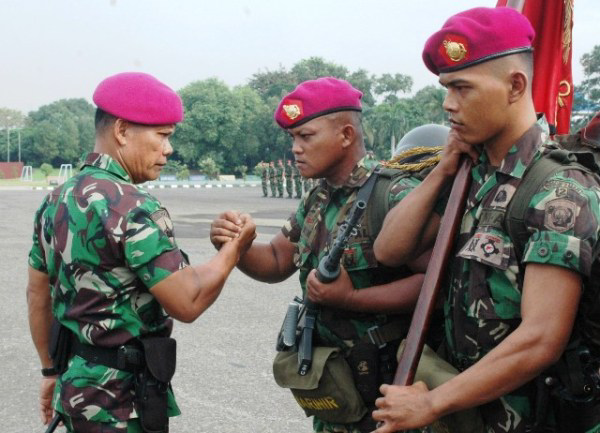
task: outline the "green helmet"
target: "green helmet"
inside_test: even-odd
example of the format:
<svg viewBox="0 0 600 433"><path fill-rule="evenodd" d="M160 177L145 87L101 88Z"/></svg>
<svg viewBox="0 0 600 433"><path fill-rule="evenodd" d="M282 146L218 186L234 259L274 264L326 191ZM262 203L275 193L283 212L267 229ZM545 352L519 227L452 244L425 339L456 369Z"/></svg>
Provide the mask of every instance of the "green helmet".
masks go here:
<svg viewBox="0 0 600 433"><path fill-rule="evenodd" d="M444 146L451 128L446 126L437 124L427 124L414 128L404 135L397 145L394 151L394 157L407 150L416 147L431 147Z"/></svg>

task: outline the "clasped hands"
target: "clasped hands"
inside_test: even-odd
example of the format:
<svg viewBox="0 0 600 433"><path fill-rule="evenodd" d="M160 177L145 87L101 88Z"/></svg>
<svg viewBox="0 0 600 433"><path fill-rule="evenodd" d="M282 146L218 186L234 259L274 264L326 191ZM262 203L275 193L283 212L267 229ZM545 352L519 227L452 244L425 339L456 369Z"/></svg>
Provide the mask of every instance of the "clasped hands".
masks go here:
<svg viewBox="0 0 600 433"><path fill-rule="evenodd" d="M221 214L215 219L211 225L210 234L210 240L214 247L219 251L226 242L234 242L239 243L239 247L242 255L249 249L257 235L256 232L256 226L253 220L249 214L236 212L238 211L227 211Z"/></svg>

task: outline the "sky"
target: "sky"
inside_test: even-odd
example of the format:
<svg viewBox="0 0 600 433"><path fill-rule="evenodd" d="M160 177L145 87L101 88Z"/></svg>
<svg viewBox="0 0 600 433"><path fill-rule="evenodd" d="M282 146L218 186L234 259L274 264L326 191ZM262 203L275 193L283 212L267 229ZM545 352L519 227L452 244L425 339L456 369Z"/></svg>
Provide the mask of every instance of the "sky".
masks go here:
<svg viewBox="0 0 600 433"><path fill-rule="evenodd" d="M351 72L362 67L373 74L400 73L412 76L414 91L438 81L422 64L421 53L425 40L452 14L477 6L495 6L496 0L270 0L0 0L0 101L0 106L28 112L59 99L83 97L89 101L96 85L105 77L122 71L140 71L152 74L176 90L194 81L216 76L230 86L245 85L255 72L291 67L301 59L316 56L347 67ZM576 85L584 78L579 58L600 43L600 0L575 0L573 40L573 78Z"/></svg>

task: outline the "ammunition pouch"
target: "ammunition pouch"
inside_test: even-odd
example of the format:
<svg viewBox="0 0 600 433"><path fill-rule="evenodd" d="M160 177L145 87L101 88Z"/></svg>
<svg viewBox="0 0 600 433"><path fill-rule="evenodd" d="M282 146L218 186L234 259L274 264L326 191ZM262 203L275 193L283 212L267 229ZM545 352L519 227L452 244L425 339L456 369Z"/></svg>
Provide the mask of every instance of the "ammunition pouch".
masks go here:
<svg viewBox="0 0 600 433"><path fill-rule="evenodd" d="M170 382L174 374L176 365L176 342L173 338L165 337L151 337L141 339L144 351L145 365L136 374L135 384L136 404L136 410L140 419L141 425L145 433L168 433L167 399Z"/></svg>
<svg viewBox="0 0 600 433"><path fill-rule="evenodd" d="M537 412L543 415L546 409L543 405L552 405L557 423L557 431L567 431L575 433L581 433L589 431L600 423L600 359L594 358L589 351L575 339L567 348L557 363L537 379L538 383L538 405ZM544 425L539 422L545 418L538 416L535 425Z"/></svg>
<svg viewBox="0 0 600 433"><path fill-rule="evenodd" d="M131 344L123 345L117 348L107 348L80 343L77 338L72 338L70 355L76 355L90 362L121 370L134 373L135 407L144 433L168 433L168 416L167 412L168 394L170 383L175 371L176 361L176 341L168 337L144 337L138 340L134 340Z"/></svg>
<svg viewBox="0 0 600 433"><path fill-rule="evenodd" d="M311 369L304 376L298 375L298 357L297 352L288 351L278 352L274 360L273 369L275 381L280 387L290 389L294 397L307 416L315 416L324 421L343 424L348 424L360 421L367 412L367 408L359 392L354 384L353 374L340 349L333 347L315 347L313 351L313 360Z"/></svg>
<svg viewBox="0 0 600 433"><path fill-rule="evenodd" d="M459 374L459 371L435 353L429 346L425 345L419 362L415 376L415 382L420 381L424 382L429 389L434 389ZM435 433L451 432L472 433L484 433L486 430L481 414L477 408L473 408L446 415L431 425L431 431ZM398 358L399 360L405 346L405 340L403 340L398 350Z"/></svg>

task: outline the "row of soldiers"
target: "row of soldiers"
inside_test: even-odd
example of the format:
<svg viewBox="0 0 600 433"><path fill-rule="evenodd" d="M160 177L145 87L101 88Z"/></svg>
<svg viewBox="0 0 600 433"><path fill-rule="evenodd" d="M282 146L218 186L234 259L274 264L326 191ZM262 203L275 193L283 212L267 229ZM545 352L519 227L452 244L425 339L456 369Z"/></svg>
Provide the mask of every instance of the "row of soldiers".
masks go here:
<svg viewBox="0 0 600 433"><path fill-rule="evenodd" d="M284 167L281 159L277 161L277 167L273 161L269 163L262 161L258 164L261 176L262 189L264 197L268 197L268 192L269 186L271 191L271 197L276 197L283 198L284 192L284 182L286 192L289 198L293 198L295 193L295 198L301 198L303 192L310 190L314 185L314 179L302 178L295 164L292 164L291 160L287 160L287 165Z"/></svg>

